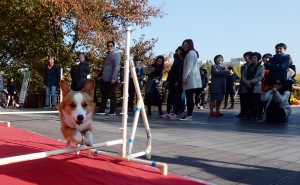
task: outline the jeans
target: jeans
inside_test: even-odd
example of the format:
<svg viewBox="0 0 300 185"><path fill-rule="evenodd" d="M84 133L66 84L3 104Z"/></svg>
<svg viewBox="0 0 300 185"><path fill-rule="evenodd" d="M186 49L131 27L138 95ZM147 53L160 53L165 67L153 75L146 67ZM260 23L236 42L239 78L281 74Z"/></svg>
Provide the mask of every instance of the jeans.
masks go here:
<svg viewBox="0 0 300 185"><path fill-rule="evenodd" d="M186 99L185 95L185 91L184 91L180 88L181 89L177 89L174 93L173 98L173 109L175 114L183 113L185 109Z"/></svg>
<svg viewBox="0 0 300 185"><path fill-rule="evenodd" d="M46 101L45 106L49 106L50 104L50 91L52 92L51 94L52 96L51 101L52 99L52 104L50 105L55 106L56 104L56 86L46 86Z"/></svg>

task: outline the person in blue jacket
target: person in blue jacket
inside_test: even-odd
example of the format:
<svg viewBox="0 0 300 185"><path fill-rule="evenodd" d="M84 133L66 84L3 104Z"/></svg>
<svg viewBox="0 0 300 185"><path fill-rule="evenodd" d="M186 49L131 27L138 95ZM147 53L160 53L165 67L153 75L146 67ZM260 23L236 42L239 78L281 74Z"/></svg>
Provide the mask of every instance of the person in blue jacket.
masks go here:
<svg viewBox="0 0 300 185"><path fill-rule="evenodd" d="M286 52L287 47L284 43L280 43L275 46L275 48L276 54L266 63L264 65L266 70L269 70L268 77L268 82L267 80L268 85L274 85L277 79L286 79L287 75L287 71L289 67L290 63L290 56L284 53Z"/></svg>
<svg viewBox="0 0 300 185"><path fill-rule="evenodd" d="M45 67L45 73L44 84L46 87L46 100L44 109L45 108L49 108L50 106L50 90L51 92L52 97L51 99L52 101L51 108L55 108L56 102L56 88L59 84L60 76L60 70L58 66L54 63L54 56L50 56L49 54L48 59L48 63Z"/></svg>

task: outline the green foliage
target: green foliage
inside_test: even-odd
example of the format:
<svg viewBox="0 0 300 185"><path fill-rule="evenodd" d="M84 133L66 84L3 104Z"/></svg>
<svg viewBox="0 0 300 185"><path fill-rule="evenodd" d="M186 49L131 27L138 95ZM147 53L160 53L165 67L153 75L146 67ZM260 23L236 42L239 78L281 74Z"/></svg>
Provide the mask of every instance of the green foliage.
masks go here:
<svg viewBox="0 0 300 185"><path fill-rule="evenodd" d="M204 65L207 69L208 76L210 77L211 75L211 68L213 64L212 60L206 60L206 63Z"/></svg>
<svg viewBox="0 0 300 185"><path fill-rule="evenodd" d="M166 14L161 11L161 7L149 6L148 1L132 0L130 4L126 1L116 1L112 0L106 1L66 0L2 0L0 3L0 70L4 72L4 78L11 76L15 77L17 82L22 80L22 76L19 70L24 69L31 71L31 80L29 90L44 90L43 80L44 76L44 67L47 63L47 56L51 55L55 56L55 63L65 70L68 77L68 73L67 69L73 65L77 52L82 52L86 53L88 62L95 68L103 63L106 50L106 42L113 39L119 46L124 45L125 35L124 27L128 25L133 25L143 27L150 25L150 17L161 18ZM157 39L152 39L147 45L142 45L140 51L147 53L152 49ZM148 42L142 38L143 44ZM135 44L139 45L138 40Z"/></svg>

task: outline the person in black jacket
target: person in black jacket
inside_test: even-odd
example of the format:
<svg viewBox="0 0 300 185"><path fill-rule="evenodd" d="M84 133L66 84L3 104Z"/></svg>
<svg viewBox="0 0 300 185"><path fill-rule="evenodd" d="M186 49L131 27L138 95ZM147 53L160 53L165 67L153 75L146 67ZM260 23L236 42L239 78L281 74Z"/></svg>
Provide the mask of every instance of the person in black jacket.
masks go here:
<svg viewBox="0 0 300 185"><path fill-rule="evenodd" d="M206 97L208 82L208 78L207 69L204 65L200 67L200 72L202 84L202 89L201 87L198 97L196 93L196 101L198 109L204 109L205 95ZM201 98L201 102L200 104L200 100Z"/></svg>
<svg viewBox="0 0 300 185"><path fill-rule="evenodd" d="M232 67L228 67L228 69L230 74L231 75L227 77L226 82L226 90L225 97L224 108L222 109L227 109L228 102L228 96L230 96L231 101L231 105L228 109L234 109L235 99L234 97L236 93L236 82L241 79L240 78L235 72L234 74L234 68Z"/></svg>
<svg viewBox="0 0 300 185"><path fill-rule="evenodd" d="M179 46L176 50L174 56L174 61L172 66L168 74L168 76L166 82L165 88L168 89L167 110L162 116L164 118L178 119L178 115L181 107L181 99L183 91L182 88L182 81L183 65L183 61L185 56L185 52L183 48L184 47ZM176 98L177 102L176 100L177 105L175 106L173 105L174 101L173 100L175 95L177 96ZM172 105L173 107L173 113L170 113L172 109Z"/></svg>
<svg viewBox="0 0 300 185"><path fill-rule="evenodd" d="M4 86L4 80L1 74L1 70L0 73L0 108L2 108L1 106L5 107L6 109L6 103L7 105L6 101L7 102L5 89Z"/></svg>
<svg viewBox="0 0 300 185"><path fill-rule="evenodd" d="M13 78L9 79L8 78L8 82L6 87L7 89L7 103L6 107L10 106L9 105L10 99L12 99L12 106L13 108L16 104L17 107L18 103L17 105L15 101L16 89L16 85Z"/></svg>
<svg viewBox="0 0 300 185"><path fill-rule="evenodd" d="M70 72L70 73L72 81L71 82L71 88L74 92L75 88L75 78L78 65L80 62L79 63L79 58L76 58L75 63L74 67L73 65Z"/></svg>
<svg viewBox="0 0 300 185"><path fill-rule="evenodd" d="M56 102L56 86L60 85L59 84L60 76L60 70L58 66L54 63L54 56L48 56L48 63L45 67L45 75L44 84L46 87L46 102L44 108L49 108L50 106L50 90L52 93L52 103L51 108L55 108Z"/></svg>
<svg viewBox="0 0 300 185"><path fill-rule="evenodd" d="M90 74L90 68L88 63L86 62L85 61L85 56L82 52L78 57L80 63L78 64L76 70L75 67L71 73L72 79L73 88L72 86L72 90L75 91L81 91L84 87L85 83L86 85L88 75Z"/></svg>

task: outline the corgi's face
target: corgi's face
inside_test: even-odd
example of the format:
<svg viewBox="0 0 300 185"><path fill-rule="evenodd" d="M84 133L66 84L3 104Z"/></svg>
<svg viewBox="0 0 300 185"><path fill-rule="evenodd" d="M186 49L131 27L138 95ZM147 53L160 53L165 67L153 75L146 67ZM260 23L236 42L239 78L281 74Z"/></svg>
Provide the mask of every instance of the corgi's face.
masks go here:
<svg viewBox="0 0 300 185"><path fill-rule="evenodd" d="M79 131L86 129L88 127L92 120L92 115L93 117L95 107L95 103L93 103L94 86L94 80L89 80L82 91L71 91L67 85L64 81L61 81L61 87L63 94L63 100L59 106L59 111L61 115L61 121L64 121L69 127L74 128Z"/></svg>

